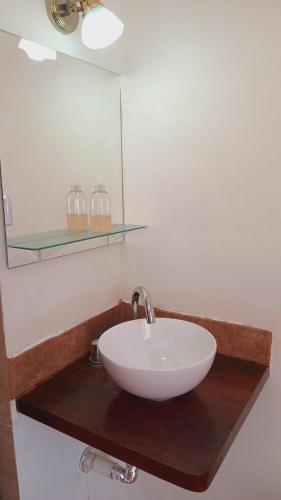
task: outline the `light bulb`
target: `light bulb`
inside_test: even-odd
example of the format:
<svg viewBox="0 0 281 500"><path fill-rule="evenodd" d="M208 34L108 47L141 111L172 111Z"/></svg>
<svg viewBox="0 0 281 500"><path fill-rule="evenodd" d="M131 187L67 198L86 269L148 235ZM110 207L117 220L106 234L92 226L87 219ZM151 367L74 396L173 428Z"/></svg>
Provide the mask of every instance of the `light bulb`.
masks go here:
<svg viewBox="0 0 281 500"><path fill-rule="evenodd" d="M122 36L124 25L118 17L109 10L101 5L98 6L91 8L85 15L82 26L82 41L84 45L91 49L101 49L109 46Z"/></svg>
<svg viewBox="0 0 281 500"><path fill-rule="evenodd" d="M35 61L42 61L46 59L52 60L56 60L57 56L57 54L55 50L51 49L48 48L39 44L22 38L19 43L18 48L19 48L25 51L29 58L30 58Z"/></svg>

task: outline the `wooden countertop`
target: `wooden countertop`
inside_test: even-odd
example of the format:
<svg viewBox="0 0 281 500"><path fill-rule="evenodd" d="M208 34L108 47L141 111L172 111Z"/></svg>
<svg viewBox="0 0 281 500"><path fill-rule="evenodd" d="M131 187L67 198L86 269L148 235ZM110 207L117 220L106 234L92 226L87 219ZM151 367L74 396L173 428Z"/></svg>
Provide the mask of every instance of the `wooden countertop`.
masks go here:
<svg viewBox="0 0 281 500"><path fill-rule="evenodd" d="M78 361L18 400L17 407L20 412L38 421L156 476L191 491L203 491L207 489L269 375L269 368L259 364L225 356L218 354L210 373L196 389L185 395L165 402L155 402L138 398L123 391L113 383L102 367L93 369L85 359Z"/></svg>

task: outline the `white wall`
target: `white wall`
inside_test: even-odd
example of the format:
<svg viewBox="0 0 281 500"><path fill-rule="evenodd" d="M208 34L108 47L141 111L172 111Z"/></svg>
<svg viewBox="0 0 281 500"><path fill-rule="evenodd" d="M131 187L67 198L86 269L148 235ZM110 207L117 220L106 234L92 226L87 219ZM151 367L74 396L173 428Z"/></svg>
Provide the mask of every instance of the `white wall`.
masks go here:
<svg viewBox="0 0 281 500"><path fill-rule="evenodd" d="M79 471L79 460L86 446L86 445L68 437L22 415L18 414L14 419L14 437L16 448L16 456L21 500L88 500L88 491L87 476Z"/></svg>
<svg viewBox="0 0 281 500"><path fill-rule="evenodd" d="M280 164L281 152L280 129L281 124L280 21L281 9L280 2L263 0L227 2L220 0L205 1L179 0L172 5L164 0L137 4L124 0L124 17L127 28L124 38L126 53L125 75L122 80L123 96L126 213L127 220L150 224L150 231L145 237L141 236L129 246L124 261L127 297L132 286L143 281L149 288L156 304L209 316L260 325L270 326L280 319L281 291L281 265L280 199L281 187Z"/></svg>
<svg viewBox="0 0 281 500"><path fill-rule="evenodd" d="M114 246L65 257L51 261L20 268L7 270L3 218L0 210L0 277L7 351L8 356L13 356L27 348L80 322L116 304L120 297L121 269L121 253L120 246ZM81 476L76 461L85 446L62 435L60 440L53 431L21 418L14 423L15 444L21 495L21 500L33 500L70 499L70 491L76 500L88 500L87 478ZM79 39L79 33L67 37L57 34L48 21L44 8L44 0L15 0L8 2L0 0L0 28L50 46L63 52L100 65L111 70L118 71L118 44L100 53L90 51L82 46ZM43 458L42 468L39 464L38 453ZM38 471L41 482L34 480ZM117 7L118 1L112 0L113 8ZM104 4L111 5L109 0Z"/></svg>
<svg viewBox="0 0 281 500"><path fill-rule="evenodd" d="M80 322L116 304L120 297L120 249L119 245L64 257L51 261L11 270L7 270L4 240L4 232L2 214L0 214L0 274L7 350L8 356L13 356L27 348ZM109 69L117 69L119 48L117 44L105 51L95 52L83 48L79 38L79 33L67 36L61 35L54 30L46 15L44 0L14 0L8 3L0 0L0 28L51 46L68 54L78 56L86 60L90 59ZM118 1L112 1L112 8L118 9ZM105 3L111 6L111 1Z"/></svg>
<svg viewBox="0 0 281 500"><path fill-rule="evenodd" d="M171 3L166 0L135 2L122 0L123 16L127 29L123 40L125 52L125 73L122 80L124 129L125 186L125 213L127 222L145 223L150 226L146 233L132 235L123 252L124 297L129 298L132 288L139 283L147 286L156 305L180 311L270 328L274 331L273 361L271 378L242 429L210 490L199 497L208 500L278 500L281 492L280 462L281 316L281 177L280 172L281 150L281 99L280 32L281 3L274 0L240 0L233 2L222 0L180 0ZM150 480L148 498L183 499L196 498L193 494L164 486L157 480Z"/></svg>
<svg viewBox="0 0 281 500"><path fill-rule="evenodd" d="M7 270L3 218L0 210L0 277L7 350L8 356L13 356L27 348L80 322L116 304L120 297L121 269L121 253L120 246L114 246L65 257L51 261L20 268ZM62 435L60 440L56 433L27 419L17 417L14 424L15 444L21 495L21 500L41 500L70 499L70 491L75 500L88 500L87 478L79 472L77 462L84 445ZM92 52L82 46L79 39L79 33L67 37L57 34L50 24L45 13L44 0L15 0L8 2L0 0L0 28L50 46L63 52L100 65L117 72L119 63L118 57L119 51L118 44L102 52ZM38 453L43 458L42 468L39 464ZM117 7L118 0L112 0L113 8ZM38 472L41 481L34 481ZM111 0L104 3L110 6Z"/></svg>
<svg viewBox="0 0 281 500"><path fill-rule="evenodd" d="M272 376L235 441L209 491L200 495L184 491L143 474L135 487L120 491L115 484L89 478L90 499L130 499L183 500L199 498L213 500L279 500L281 487L280 464L280 431L281 411L280 398L281 362L280 317L281 287L279 259L281 247L279 194L281 182L278 167L280 163L280 2L272 0L225 1L179 0L171 4L166 0L136 2L121 0L125 23L126 75L123 81L127 221L150 224L150 230L131 237L123 256L124 294L128 297L132 287L141 282L149 288L156 304L179 310L275 328ZM5 268L3 250L1 245L1 274L7 339L10 353L15 353L26 345L59 330L92 310L114 301L119 292L118 253L114 247L7 272ZM48 453L46 470L51 474L54 462L64 480L66 500L68 496L68 482L73 480L74 460L80 452L80 444L60 441L62 454L67 450L72 462L65 470L60 464L60 457L54 461L56 433L42 429L19 422L18 428L21 433L16 442L21 483L25 469L19 457L23 439L27 448L32 441L28 464L32 468L37 460L37 443L41 442L45 453L50 442L52 453ZM49 498L55 499L57 476ZM83 484L79 500L87 499ZM75 485L79 481L77 470Z"/></svg>

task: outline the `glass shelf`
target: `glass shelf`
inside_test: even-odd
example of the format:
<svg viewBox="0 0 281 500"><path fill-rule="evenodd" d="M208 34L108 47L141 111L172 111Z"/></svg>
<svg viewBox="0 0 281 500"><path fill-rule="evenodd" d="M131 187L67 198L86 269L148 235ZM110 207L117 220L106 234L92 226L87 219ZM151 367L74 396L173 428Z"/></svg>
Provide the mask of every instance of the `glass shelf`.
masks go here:
<svg viewBox="0 0 281 500"><path fill-rule="evenodd" d="M133 225L128 225L120 224L122 225L113 224L112 229L110 232L97 233L90 230L81 232L75 231L69 231L66 229L57 230L22 236L8 239L7 244L8 248L33 251L40 251L53 248L94 239L101 238L122 234L145 228L145 226Z"/></svg>

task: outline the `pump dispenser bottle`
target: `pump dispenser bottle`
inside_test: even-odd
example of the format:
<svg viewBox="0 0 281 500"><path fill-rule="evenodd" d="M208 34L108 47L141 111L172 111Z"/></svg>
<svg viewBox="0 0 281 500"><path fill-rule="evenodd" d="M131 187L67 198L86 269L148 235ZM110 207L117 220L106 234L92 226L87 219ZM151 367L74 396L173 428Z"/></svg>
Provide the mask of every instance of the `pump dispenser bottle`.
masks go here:
<svg viewBox="0 0 281 500"><path fill-rule="evenodd" d="M94 191L91 196L90 201L90 223L92 231L97 232L109 232L112 230L111 207L111 201L110 194L106 190L106 188L100 177Z"/></svg>
<svg viewBox="0 0 281 500"><path fill-rule="evenodd" d="M74 184L71 189L67 196L67 224L68 230L73 231L83 231L87 229L88 222L87 218L86 203L86 197L79 184Z"/></svg>

